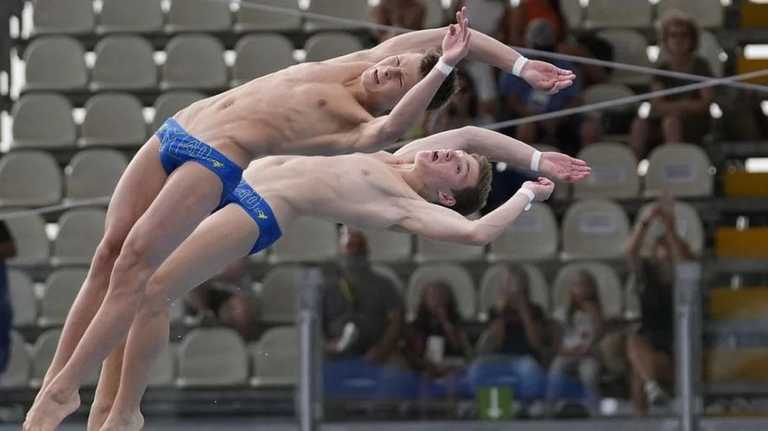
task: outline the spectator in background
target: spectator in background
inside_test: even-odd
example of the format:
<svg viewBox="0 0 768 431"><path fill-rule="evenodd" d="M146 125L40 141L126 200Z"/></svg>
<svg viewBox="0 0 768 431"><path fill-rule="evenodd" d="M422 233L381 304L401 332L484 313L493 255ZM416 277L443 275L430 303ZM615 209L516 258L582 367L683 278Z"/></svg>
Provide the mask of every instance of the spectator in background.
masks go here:
<svg viewBox="0 0 768 431"><path fill-rule="evenodd" d="M490 323L480 337L476 349L481 358L474 363L470 375L475 386L490 385L501 376L512 375L518 383L514 390L517 397L527 400L540 399L543 394L545 372L543 367L552 355L550 326L541 307L530 300L529 279L526 272L519 267L509 266L507 270L505 282L497 292L495 303L489 313Z"/></svg>
<svg viewBox="0 0 768 431"><path fill-rule="evenodd" d="M565 39L568 34L567 22L564 18L559 0L521 0L517 8L509 9L506 19L502 23L503 40L509 44L515 46L525 46L527 39L527 32L528 28L534 21L541 20L547 21L552 29L554 39L553 44L553 48L558 46Z"/></svg>
<svg viewBox="0 0 768 431"><path fill-rule="evenodd" d="M374 271L368 259L368 248L366 238L362 232L343 227L340 237L339 246L339 264L327 279L323 291L323 329L327 340L326 353L334 357L362 357L370 362L384 364L395 359L402 336L404 321L403 303L397 289L390 280Z"/></svg>
<svg viewBox="0 0 768 431"><path fill-rule="evenodd" d="M423 287L415 320L409 325L406 346L407 358L414 369L424 372L430 377L439 378L457 374L462 371L467 360L471 358L472 354L467 335L461 325L461 319L455 297L450 286L446 282L435 280L428 283Z"/></svg>
<svg viewBox="0 0 768 431"><path fill-rule="evenodd" d="M644 158L658 144L681 142L700 143L711 127L709 108L714 96L714 91L711 87L652 100L650 116L646 119L636 118L632 125L630 135L630 144L640 159ZM662 20L660 38L661 48L659 69L705 76L713 76L708 62L696 54L699 38L699 28L693 19L676 12L668 15ZM651 86L653 91L685 85L690 82L674 78L655 76Z"/></svg>
<svg viewBox="0 0 768 431"><path fill-rule="evenodd" d="M202 317L203 321L210 321L232 327L246 340L254 340L256 325L258 321L258 303L252 291L252 280L248 270L248 257L241 259L227 267L221 273L198 288L189 292L184 301L188 312Z"/></svg>
<svg viewBox="0 0 768 431"><path fill-rule="evenodd" d="M378 24L403 28L414 30L420 30L424 28L426 16L426 9L423 3L419 0L381 0L379 4L373 8L371 12L373 21ZM396 35L397 33L385 30L376 30L376 39L380 43Z"/></svg>
<svg viewBox="0 0 768 431"><path fill-rule="evenodd" d="M674 268L679 261L693 259L694 255L688 245L676 232L672 200L662 200L637 225L628 243L628 264L640 298L641 314L639 330L629 336L627 343L627 354L632 371L631 380L631 396L635 410L639 414L646 414L648 410L648 402L655 404L662 404L669 398L661 384L672 384L674 376L673 359L674 337ZM641 248L646 239L650 226L656 220L660 221L664 232L653 241L652 254L649 259L641 259Z"/></svg>
<svg viewBox="0 0 768 431"><path fill-rule="evenodd" d="M568 299L565 307L557 310L556 315L562 329L557 355L550 366L548 384L547 398L551 404L562 396L562 387L566 376L576 373L585 391L588 410L593 416L599 414L599 373L600 369L598 345L603 333L604 323L602 308L595 279L589 272L581 271L574 274L569 281Z"/></svg>
<svg viewBox="0 0 768 431"><path fill-rule="evenodd" d="M538 364L545 362L550 352L547 345L547 334L548 330L545 314L539 305L533 303L530 298L529 280L525 271L518 267L508 267L505 282L498 290L495 303L489 312L490 323L479 339L477 349L478 354L499 354L512 356L523 362L534 362Z"/></svg>
<svg viewBox="0 0 768 431"><path fill-rule="evenodd" d="M13 310L11 306L5 260L12 258L16 255L16 249L14 241L5 223L0 219L0 375L4 372L7 366L10 355L10 331L12 326L13 314Z"/></svg>
<svg viewBox="0 0 768 431"><path fill-rule="evenodd" d="M501 74L500 83L500 92L502 103L502 119L511 119L524 117L561 110L579 104L578 96L581 90L580 82L578 77L572 86L554 95L536 90L527 87L524 81L511 74ZM518 125L514 133L517 139L530 143L543 143L555 146L567 154L575 154L578 150L579 123L575 117L564 117L555 119ZM542 19L536 19L530 23L526 32L526 47L546 51L554 51L556 42L555 30L549 21ZM574 66L569 62L555 60L551 62L561 68L571 70Z"/></svg>

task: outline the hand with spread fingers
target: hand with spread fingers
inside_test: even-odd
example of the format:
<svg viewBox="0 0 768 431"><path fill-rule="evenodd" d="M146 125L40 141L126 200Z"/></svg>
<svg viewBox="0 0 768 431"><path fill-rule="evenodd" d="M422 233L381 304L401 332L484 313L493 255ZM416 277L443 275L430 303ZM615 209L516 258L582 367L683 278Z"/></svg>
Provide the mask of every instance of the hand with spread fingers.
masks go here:
<svg viewBox="0 0 768 431"><path fill-rule="evenodd" d="M552 179L568 182L577 182L583 180L591 174L591 169L585 161L571 157L565 154L557 152L543 152L541 157L540 168L541 173Z"/></svg>
<svg viewBox="0 0 768 431"><path fill-rule="evenodd" d="M536 60L529 60L523 67L520 76L530 85L534 88L554 94L561 90L571 86L574 82L576 76L572 71L559 68L549 63Z"/></svg>
<svg viewBox="0 0 768 431"><path fill-rule="evenodd" d="M456 13L456 23L450 25L442 43L442 57L444 62L450 66L456 66L468 53L470 48L471 32L469 28L469 21L466 15L466 6Z"/></svg>

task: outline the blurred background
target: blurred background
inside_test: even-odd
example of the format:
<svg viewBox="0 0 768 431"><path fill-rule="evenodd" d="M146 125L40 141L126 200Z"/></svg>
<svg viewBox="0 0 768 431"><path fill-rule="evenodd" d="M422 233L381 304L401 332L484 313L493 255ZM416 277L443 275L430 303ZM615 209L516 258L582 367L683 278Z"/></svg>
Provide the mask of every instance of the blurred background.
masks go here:
<svg viewBox="0 0 768 431"><path fill-rule="evenodd" d="M188 429L295 428L298 419L310 430L327 421L330 428L473 429L687 429L768 429L768 157L768 93L764 87L708 86L673 95L534 122L510 121L693 83L665 71L717 78L755 72L748 84L768 84L768 4L742 0L253 0L3 0L0 4L0 420L0 429L17 429L52 358L63 323L101 237L107 200L131 156L166 118L196 100L300 62L323 60L371 46L397 34L369 23L415 30L446 25L457 8L467 4L472 28L578 74L574 86L553 96L536 91L512 75L467 60L459 66L459 90L446 107L423 118L407 139L468 125L487 125L545 150L560 151L589 161L594 175L578 185L558 184L552 201L535 205L489 247L451 245L391 232L358 230L315 219L300 219L271 250L238 262L175 304L170 346L154 369L143 409L149 429ZM514 194L527 173L494 166L494 188L485 213ZM66 426L82 430L97 376L82 390L83 408Z"/></svg>

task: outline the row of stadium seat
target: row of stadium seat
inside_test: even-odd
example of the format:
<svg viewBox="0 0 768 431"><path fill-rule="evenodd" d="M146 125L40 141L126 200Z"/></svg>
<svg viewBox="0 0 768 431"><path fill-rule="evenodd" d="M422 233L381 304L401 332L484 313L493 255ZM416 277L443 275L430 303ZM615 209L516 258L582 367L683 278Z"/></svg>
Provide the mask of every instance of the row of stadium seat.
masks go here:
<svg viewBox="0 0 768 431"><path fill-rule="evenodd" d="M455 295L462 318L468 321L485 321L489 317L487 313L494 303L498 290L505 283L504 270L505 264L495 264L487 268L478 284L479 289L468 271L460 265L447 263L435 263L418 266L409 277L407 288L391 267L376 263L374 270L391 281L402 294L409 316L413 318L418 308L424 286L429 282L439 280L448 283ZM18 327L46 327L62 325L87 275L87 267L73 267L53 270L42 285L35 285L27 273L13 268L9 273L9 289L14 312L13 326ZM578 271L586 271L593 275L597 283L605 314L609 316L637 316L637 300L630 286L623 286L620 277L610 265L596 261L580 261L564 265L558 270L550 288L541 269L532 264L522 264L521 268L527 273L530 281L532 300L546 310L554 312L566 304L571 276ZM254 291L261 303L265 304L260 313L260 321L270 325L292 323L296 316L295 304L302 268L294 265L279 265L269 270ZM172 313L175 319L181 318L180 307Z"/></svg>
<svg viewBox="0 0 768 431"><path fill-rule="evenodd" d="M267 387L292 385L296 383L298 360L297 349L298 345L297 332L294 327L276 327L265 332L257 343L247 345L235 331L225 328L199 328L188 333L180 343L171 343L161 354L159 359L150 372L150 386L204 387L217 386L240 386ZM11 355L8 369L0 378L0 389L39 387L53 357L61 331L55 328L42 334L33 345L28 345L18 333L11 332ZM84 383L90 386L96 385L98 374L93 372Z"/></svg>
<svg viewBox="0 0 768 431"><path fill-rule="evenodd" d="M378 262L390 262L497 261L528 261L556 259L560 250L563 259L612 259L621 258L630 233L630 221L621 206L609 200L581 200L571 205L566 212L560 229L550 208L543 204L536 204L531 211L524 213L489 246L487 253L485 247L444 243L420 237L416 237L416 253L412 253L413 236L405 233L377 230L366 231L371 247L371 258ZM51 247L43 218L35 213L10 218L5 221L16 242L18 254L7 262L18 267L47 265L62 266L89 263L103 234L105 213L102 209L82 208L67 211L59 218L58 231ZM306 217L296 220L277 243L267 251L254 256L254 260L272 263L321 262L336 258L337 234L336 225L327 221ZM695 253L702 252L705 241L701 219L694 208L684 202L677 202L675 208L679 234L690 242ZM640 217L654 205L650 202L641 209ZM654 233L661 229L654 226Z"/></svg>
<svg viewBox="0 0 768 431"><path fill-rule="evenodd" d="M64 36L38 38L31 43L23 55L26 69L24 90L96 91L109 90L126 90L130 91L179 88L218 89L237 85L295 64L294 48L290 40L278 34L266 33L241 37L235 46L230 80L224 47L215 37L203 34L191 34L174 37L166 46L166 59L160 67L160 79L154 49L148 40L136 35L118 35L105 37L95 46L95 59L91 71L87 68L85 50L77 40ZM632 65L651 67L648 40L641 34L633 30L609 29L597 34L612 45L615 61ZM348 33L330 32L315 35L309 38L304 47L306 61L319 61L363 49L360 39ZM715 75L722 76L724 52L716 38L711 32L701 32L698 53L707 60ZM616 70L611 77L611 82L629 85L648 85L652 75ZM131 58L131 62L125 63L124 58Z"/></svg>
<svg viewBox="0 0 768 431"><path fill-rule="evenodd" d="M65 4L56 0L35 0L31 35L57 33L84 34L92 33L101 34L116 32L173 33L189 31L237 32L260 31L284 31L336 29L358 28L362 25L351 22L331 22L310 16L304 21L294 13L250 7L247 1L240 3L224 0L172 0L165 13L160 0L136 0L129 4L120 0L103 0L98 11L93 0L70 0ZM614 0L562 0L563 13L572 29L626 28L648 29L653 25L654 3L659 3L655 15L661 17L673 9L687 11L704 28L717 28L723 26L724 10L720 0L665 0L651 2L647 0L623 0L619 11ZM362 0L310 0L302 3L308 3L307 12L363 22L370 20L369 2ZM455 1L422 0L427 8L426 27L432 27L441 25L448 11L443 8L448 3L452 8ZM300 6L298 1L272 0L253 0L252 3L298 11Z"/></svg>
<svg viewBox="0 0 768 431"><path fill-rule="evenodd" d="M638 161L626 145L615 143L598 143L584 149L578 156L587 161L594 171L586 181L573 186L574 198L579 199L591 198L628 199L658 196L664 191L679 197L712 196L714 179L710 161L702 149L690 144L667 144L656 148L649 158L648 169L644 177L644 189L641 194L641 178L637 174ZM102 148L92 148L79 151L73 157L63 174L53 155L46 151L31 149L11 151L0 158L0 207L35 207L93 199L109 197L126 166L126 158L118 150ZM94 111L102 119L102 123L94 123L94 128L102 130L107 134L114 123L105 119L110 116L103 109ZM565 198L569 196L569 185L563 184L557 196ZM49 120L49 129L56 129L53 115ZM543 145L541 150L549 150Z"/></svg>
<svg viewBox="0 0 768 431"><path fill-rule="evenodd" d="M149 132L156 131L165 119L192 103L205 97L201 92L177 90L163 93L155 99L151 109L145 110L140 99L130 94L116 91L94 94L85 101L84 115L82 119L75 120L76 115L71 101L62 93L40 92L24 94L14 105L12 111L12 138L9 148L29 148L62 149L97 145L102 146L135 148L144 142ZM595 103L633 95L632 90L622 85L610 84L598 84L587 89L583 96L586 103ZM47 118L47 128L39 128L39 118ZM148 124L145 120L145 113L150 113L152 118Z"/></svg>
<svg viewBox="0 0 768 431"><path fill-rule="evenodd" d="M102 0L98 12L94 0L70 0L65 3L58 0L34 0L30 35L55 34L105 34L121 32L174 34L184 32L226 32L281 31L285 32L339 29L359 29L364 25L353 22L336 22L310 17L303 19L297 13L300 9L298 1L274 0L247 0L240 2L225 0L170 0L166 13L163 9L161 0L135 0L131 2L120 0ZM371 16L368 3L364 0L314 0L302 2L308 4L307 12L366 23ZM441 0L424 0L427 10L426 27L440 26L443 22L447 11L443 9ZM281 11L275 8L288 9Z"/></svg>
<svg viewBox="0 0 768 431"><path fill-rule="evenodd" d="M645 29L653 26L654 4L658 3L655 15L660 18L672 10L684 11L695 19L701 27L710 28L718 28L723 26L724 20L724 10L721 0L622 0L618 9L616 0L561 0L561 7L570 28L589 30L603 28L628 28Z"/></svg>
<svg viewBox="0 0 768 431"><path fill-rule="evenodd" d="M165 57L158 71L154 49L146 39L135 35L117 35L104 38L96 45L94 65L89 71L83 46L77 40L67 36L46 36L33 40L24 52L25 80L22 90L92 91L115 90L137 91L159 89L187 89L218 90L237 85L295 64L294 49L289 40L277 34L248 35L240 39L235 47L231 81L223 45L214 36L203 34L188 34L173 37L165 47ZM316 35L307 40L305 47L307 61L320 61L362 49L359 39L347 33L331 32Z"/></svg>

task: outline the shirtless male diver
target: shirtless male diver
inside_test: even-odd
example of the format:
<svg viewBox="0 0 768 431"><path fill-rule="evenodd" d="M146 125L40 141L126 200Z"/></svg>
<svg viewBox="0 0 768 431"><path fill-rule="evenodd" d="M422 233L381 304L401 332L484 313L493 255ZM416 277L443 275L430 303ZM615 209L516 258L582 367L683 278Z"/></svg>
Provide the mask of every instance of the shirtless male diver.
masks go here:
<svg viewBox="0 0 768 431"><path fill-rule="evenodd" d="M114 348L94 340L123 338L142 299L147 281L162 262L239 183L243 167L251 160L270 154L331 154L382 149L401 135L426 108L450 70L469 50L477 59L516 73L537 88L555 92L572 84L573 74L543 62L527 61L512 49L484 35L469 31L463 10L456 14L459 23L445 28L410 33L392 39L377 47L324 62L296 65L191 105L172 118L141 148L118 183L107 212L104 237L97 248L89 273L66 321L57 351L23 427L27 431L51 431L80 404L77 390L83 380ZM421 62L430 56L412 51L437 46L443 39L443 57L419 79ZM104 362L102 375L120 371L119 356ZM100 410L102 394L117 389L104 384L97 393L94 408Z"/></svg>
<svg viewBox="0 0 768 431"><path fill-rule="evenodd" d="M150 279L145 296L130 330L124 352L122 373L111 411L100 431L124 431L141 429L144 421L139 409L152 366L169 339L169 310L172 302L189 290L210 278L241 257L261 251L276 241L297 216L312 216L359 227L403 230L434 239L470 244L485 245L498 237L533 200L542 201L549 197L554 187L553 182L543 177L526 183L503 205L477 220L469 220L458 213L471 214L483 206L490 190L491 166L486 157L516 166L538 168L542 175L565 181L578 181L589 175L590 169L584 162L556 152L540 153L524 143L492 131L475 127L466 127L430 136L408 144L395 153L357 154L330 157L274 156L256 160L244 171L243 180L222 208L204 220L158 269Z"/></svg>

